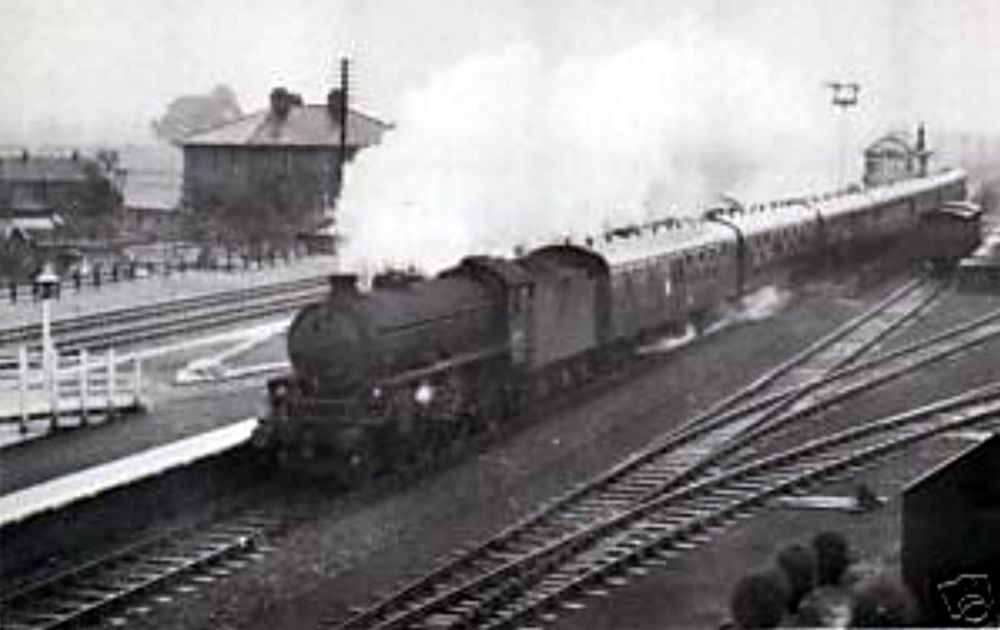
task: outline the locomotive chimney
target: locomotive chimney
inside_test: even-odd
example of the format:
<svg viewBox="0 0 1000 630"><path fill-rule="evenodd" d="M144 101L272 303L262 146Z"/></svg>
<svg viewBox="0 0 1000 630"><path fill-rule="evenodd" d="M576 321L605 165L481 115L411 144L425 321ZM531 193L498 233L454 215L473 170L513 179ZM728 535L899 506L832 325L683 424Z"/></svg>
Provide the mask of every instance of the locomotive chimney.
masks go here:
<svg viewBox="0 0 1000 630"><path fill-rule="evenodd" d="M328 279L330 287L331 295L335 296L346 295L355 295L360 293L358 286L358 278L357 274L331 274Z"/></svg>
<svg viewBox="0 0 1000 630"><path fill-rule="evenodd" d="M372 289L391 290L400 290L405 289L424 279L424 276L418 272L415 268L411 267L404 269L392 269L384 271L378 274L373 278Z"/></svg>

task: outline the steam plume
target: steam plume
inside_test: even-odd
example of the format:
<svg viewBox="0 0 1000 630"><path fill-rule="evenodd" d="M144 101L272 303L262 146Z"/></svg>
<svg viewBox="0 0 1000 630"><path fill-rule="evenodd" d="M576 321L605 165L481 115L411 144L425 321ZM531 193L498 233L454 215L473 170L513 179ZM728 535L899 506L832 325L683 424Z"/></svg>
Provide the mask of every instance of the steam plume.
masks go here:
<svg viewBox="0 0 1000 630"><path fill-rule="evenodd" d="M512 246L597 232L608 227L663 214L690 212L698 202L710 202L723 193L756 197L772 193L808 189L827 176L815 156L834 156L827 108L817 108L803 86L819 91L818 85L765 62L751 51L712 35L690 20L666 28L656 36L608 56L555 60L530 45L516 45L490 55L475 57L445 71L406 99L395 129L378 148L362 154L349 169L337 227L347 240L342 254L345 267L361 271L389 264L412 264L432 272L474 253L510 253Z"/></svg>

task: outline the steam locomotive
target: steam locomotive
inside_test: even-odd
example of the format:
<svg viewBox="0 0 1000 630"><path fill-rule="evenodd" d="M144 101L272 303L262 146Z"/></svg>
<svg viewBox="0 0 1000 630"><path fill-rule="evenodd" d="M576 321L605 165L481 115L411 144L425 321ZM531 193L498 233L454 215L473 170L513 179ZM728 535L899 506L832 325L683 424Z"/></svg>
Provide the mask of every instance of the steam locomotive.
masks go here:
<svg viewBox="0 0 1000 630"><path fill-rule="evenodd" d="M973 246L979 226L962 213L949 213L948 204L966 199L966 174L950 169L879 186L748 206L733 203L711 210L698 220L668 219L619 229L579 243L550 244L513 259L473 256L430 280L397 277L363 293L352 276L334 276L327 299L301 309L288 330L288 351L293 373L268 382L268 413L260 420L254 441L287 467L333 476L348 485L361 483L383 470L421 464L472 435L502 425L536 401L573 388L597 376L649 339L708 319L714 311L760 286L788 281L789 275L829 257L847 260L874 251L941 262L963 255Z"/></svg>

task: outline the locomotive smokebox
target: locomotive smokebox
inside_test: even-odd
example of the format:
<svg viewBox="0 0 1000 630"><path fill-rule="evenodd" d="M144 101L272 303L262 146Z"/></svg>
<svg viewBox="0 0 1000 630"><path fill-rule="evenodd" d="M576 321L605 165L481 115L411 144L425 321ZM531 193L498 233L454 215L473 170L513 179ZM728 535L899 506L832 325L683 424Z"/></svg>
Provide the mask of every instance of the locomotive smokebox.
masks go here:
<svg viewBox="0 0 1000 630"><path fill-rule="evenodd" d="M328 279L331 293L333 296L352 295L356 295L360 293L357 274L331 274Z"/></svg>

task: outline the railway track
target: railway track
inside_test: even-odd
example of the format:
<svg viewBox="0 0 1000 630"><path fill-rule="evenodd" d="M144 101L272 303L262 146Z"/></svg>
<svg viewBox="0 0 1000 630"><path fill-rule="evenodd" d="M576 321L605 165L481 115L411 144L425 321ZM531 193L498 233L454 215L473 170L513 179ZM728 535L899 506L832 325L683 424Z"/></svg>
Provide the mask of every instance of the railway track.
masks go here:
<svg viewBox="0 0 1000 630"><path fill-rule="evenodd" d="M96 349L145 341L209 326L220 326L244 320L288 312L317 299L326 291L326 277L312 277L285 282L210 294L202 296L111 311L53 322L52 331L61 350L70 350L80 348ZM37 324L0 329L0 348L18 345L40 343L40 328Z"/></svg>
<svg viewBox="0 0 1000 630"><path fill-rule="evenodd" d="M457 592L485 580L514 561L525 561L551 549L553 542L583 535L642 506L699 484L693 471L705 472L704 453L689 461L690 453L678 455L680 446L707 438L727 414L746 413L801 399L807 393L816 393L824 379L845 383L849 375L859 378L874 366L886 366L885 359L859 363L860 356L892 331L898 329L934 300L939 288L925 283L914 283L899 290L875 308L852 321L694 421L653 448L561 498L489 542L465 554L348 621L343 627L411 627L402 615L438 605L441 593ZM208 525L147 540L81 566L1 595L0 627L18 630L71 627L97 620L125 623L130 612L143 613L152 603L210 582L254 559L291 521L287 514L250 510ZM896 350L887 357L937 356L926 347L954 352L960 338L966 344L975 343L982 325L994 325L1000 335L1000 312L934 338L933 345ZM712 453L726 453L723 439L712 449Z"/></svg>
<svg viewBox="0 0 1000 630"><path fill-rule="evenodd" d="M365 617L363 627L385 630L392 628L528 628L539 621L552 621L562 610L582 607L581 597L608 595L608 588L626 583L628 574L644 574L650 566L666 564L682 553L710 540L718 531L764 507L770 499L835 479L840 474L869 465L939 433L1000 420L1000 381L986 387L912 411L841 432L701 478L695 482L642 501L582 529L568 533L559 527L538 531L539 544L518 554L511 554L499 565L484 557L490 569L429 591L424 598ZM361 627L357 617L340 628Z"/></svg>
<svg viewBox="0 0 1000 630"><path fill-rule="evenodd" d="M342 625L343 629L370 627L400 611L411 609L435 594L485 574L513 558L543 547L557 529L567 535L581 530L690 481L721 461L741 434L770 422L789 422L820 410L840 391L841 398L863 391L858 385L847 386L848 377L862 380L866 389L1000 333L1000 312L937 336L925 344L903 348L879 360L848 367L888 334L914 317L936 297L939 288L924 282L907 285L866 313L853 320L718 405L606 473L579 486L484 543L458 555L440 567L361 611Z"/></svg>
<svg viewBox="0 0 1000 630"><path fill-rule="evenodd" d="M267 550L267 539L277 535L293 521L287 514L259 509L240 511L231 516L194 527L181 529L154 536L62 572L22 586L11 592L0 595L0 628L7 630L53 630L107 621L113 625L124 625L129 615L147 613L152 603L161 603L224 577L261 557Z"/></svg>

